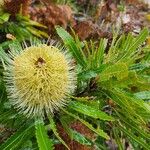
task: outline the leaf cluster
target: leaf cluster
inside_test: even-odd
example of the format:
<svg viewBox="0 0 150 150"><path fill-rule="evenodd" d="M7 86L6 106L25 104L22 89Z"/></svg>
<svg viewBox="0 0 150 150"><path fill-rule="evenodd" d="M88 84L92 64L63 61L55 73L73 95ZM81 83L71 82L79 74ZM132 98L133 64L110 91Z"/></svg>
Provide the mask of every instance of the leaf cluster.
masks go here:
<svg viewBox="0 0 150 150"><path fill-rule="evenodd" d="M123 150L126 149L126 142L134 149L150 149L150 134L149 130L150 110L150 106L149 102L150 92L149 84L150 80L149 75L149 47L144 43L149 33L147 29L143 29L139 35L135 37L131 34L118 36L115 32L113 38L111 45L108 47L108 39L102 39L98 42L89 41L80 41L78 37L73 32L73 37L61 27L56 27L56 31L61 38L66 48L72 55L76 63L76 69L78 81L77 90L74 96L69 96L70 100L71 100L66 108L62 108L59 113L57 113L52 116L50 114L43 118L27 119L16 111L10 104L7 98L7 93L5 89L5 84L3 78L3 68L1 65L0 72L0 98L0 123L6 128L12 131L11 136L8 136L7 139L3 140L0 148L5 150L10 149L38 149L43 150L50 149L54 149L55 145L62 143L66 149L70 149L70 148L60 133L58 126L61 126L70 139L78 142L83 145L98 149L109 149L108 141L116 145L119 150ZM83 127L86 126L93 133L94 137L89 138L85 135L74 129L71 125L76 121L80 122ZM19 46L19 43L14 43L10 46ZM5 132L0 135L0 137L3 136ZM3 51L2 47L0 51Z"/></svg>
<svg viewBox="0 0 150 150"><path fill-rule="evenodd" d="M15 15L15 18L12 18L10 13L4 11L0 11L0 32L6 35L7 34L11 34L14 38L10 40L12 40L16 39L22 41L20 40L25 40L29 38L29 37L33 37L35 36L40 38L45 37L43 38L48 38L48 35L45 31L41 31L47 29L47 27L35 21L31 20L28 16L24 16L20 13Z"/></svg>

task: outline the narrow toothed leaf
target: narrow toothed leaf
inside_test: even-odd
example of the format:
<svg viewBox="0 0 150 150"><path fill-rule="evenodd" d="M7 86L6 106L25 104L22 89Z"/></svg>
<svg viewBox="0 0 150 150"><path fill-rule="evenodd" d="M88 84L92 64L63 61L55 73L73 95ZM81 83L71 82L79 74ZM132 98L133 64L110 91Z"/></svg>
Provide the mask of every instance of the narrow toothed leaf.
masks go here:
<svg viewBox="0 0 150 150"><path fill-rule="evenodd" d="M50 127L51 131L52 130L54 134L63 145L69 150L71 149L68 147L68 146L61 137L60 137L56 127L56 125L52 117L50 116L49 115Z"/></svg>
<svg viewBox="0 0 150 150"><path fill-rule="evenodd" d="M36 132L35 132L38 145L39 149L40 150L53 150L54 148L53 141L49 138L43 122L41 121L37 121L35 126Z"/></svg>
<svg viewBox="0 0 150 150"><path fill-rule="evenodd" d="M76 119L78 120L90 129L97 134L102 137L106 139L110 139L110 137L106 134L108 133L105 133L102 129L98 128L96 129L91 125L93 124L91 124L77 116L77 115L72 114L72 113L67 111L63 109L62 109L64 112L70 116L71 116Z"/></svg>
<svg viewBox="0 0 150 150"><path fill-rule="evenodd" d="M34 128L34 124L32 124L28 126L23 126L15 133L3 144L0 146L0 149L3 150L8 150L13 149L11 150L18 149L18 147L26 140L30 138L28 137L32 137L34 134L33 135Z"/></svg>
<svg viewBox="0 0 150 150"><path fill-rule="evenodd" d="M91 106L88 106L79 102L75 101L74 102L70 102L69 108L70 108L79 112L85 115L89 116L93 118L104 120L112 121L114 120L113 117L110 116L104 112Z"/></svg>

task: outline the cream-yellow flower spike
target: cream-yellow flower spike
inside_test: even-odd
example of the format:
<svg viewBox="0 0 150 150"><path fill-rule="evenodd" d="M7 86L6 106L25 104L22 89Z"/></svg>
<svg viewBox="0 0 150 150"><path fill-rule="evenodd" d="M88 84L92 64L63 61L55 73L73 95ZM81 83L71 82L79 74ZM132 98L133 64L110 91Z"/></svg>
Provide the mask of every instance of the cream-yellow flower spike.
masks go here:
<svg viewBox="0 0 150 150"><path fill-rule="evenodd" d="M72 61L70 57L65 53L61 51L56 47L52 46L48 46L44 44L41 44L37 46L31 46L24 49L20 51L12 50L7 54L5 55L7 62L4 66L5 70L6 70L4 75L9 98L13 105L19 109L21 113L25 114L27 117L38 116L43 116L45 111L47 113L52 113L62 107L67 103L67 95L72 93L74 91L76 82L74 70L72 66Z"/></svg>

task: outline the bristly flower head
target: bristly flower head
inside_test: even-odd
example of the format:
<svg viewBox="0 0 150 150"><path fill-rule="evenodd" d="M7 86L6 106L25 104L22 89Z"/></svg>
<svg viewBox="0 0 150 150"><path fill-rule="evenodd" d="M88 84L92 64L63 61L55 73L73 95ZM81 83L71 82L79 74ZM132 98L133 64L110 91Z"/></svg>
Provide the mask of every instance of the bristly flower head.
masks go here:
<svg viewBox="0 0 150 150"><path fill-rule="evenodd" d="M4 76L5 78L6 86L8 93L8 97L14 106L18 108L20 112L24 114L28 117L33 116L43 116L45 111L47 113L52 113L56 110L63 106L67 103L67 95L72 93L75 88L75 75L71 57L66 53L54 46L48 46L45 44L39 44L39 45L27 47L24 49L18 51L17 48L13 49L12 48L8 54L3 53L3 62L5 70Z"/></svg>

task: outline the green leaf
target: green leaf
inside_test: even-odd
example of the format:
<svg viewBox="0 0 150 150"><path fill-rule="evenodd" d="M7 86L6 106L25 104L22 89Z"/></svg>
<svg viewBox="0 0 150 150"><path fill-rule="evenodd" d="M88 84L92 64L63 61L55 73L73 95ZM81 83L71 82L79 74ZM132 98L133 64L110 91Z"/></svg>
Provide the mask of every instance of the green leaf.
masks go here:
<svg viewBox="0 0 150 150"><path fill-rule="evenodd" d="M116 63L118 64L111 65L107 67L100 73L100 77L99 81L101 82L102 81L108 81L110 78L115 77L119 80L121 80L126 77L128 76L128 68L126 64L124 63Z"/></svg>
<svg viewBox="0 0 150 150"><path fill-rule="evenodd" d="M0 111L0 122L3 123L7 122L9 119L13 119L16 115L14 114L16 113L11 110L7 111L1 113Z"/></svg>
<svg viewBox="0 0 150 150"><path fill-rule="evenodd" d="M59 135L59 132L58 134L57 129L54 121L52 117L50 116L48 116L50 123L50 128L58 139L68 150L70 150L70 149L67 145Z"/></svg>
<svg viewBox="0 0 150 150"><path fill-rule="evenodd" d="M82 81L84 80L88 80L92 78L96 78L94 77L98 76L99 73L103 71L101 70L105 70L103 69L105 68L109 65L103 64L101 64L100 67L97 68L96 66L96 68L92 70L93 69L89 70L83 71L78 74L78 79Z"/></svg>
<svg viewBox="0 0 150 150"><path fill-rule="evenodd" d="M49 37L47 33L37 29L31 26L30 27L26 27L27 31L28 30L34 35L38 37L43 37L41 36L48 38Z"/></svg>
<svg viewBox="0 0 150 150"><path fill-rule="evenodd" d="M118 149L120 150L124 150L123 143L121 140L121 138L119 136L119 132L115 126L112 130L114 135L115 140L118 146Z"/></svg>
<svg viewBox="0 0 150 150"><path fill-rule="evenodd" d="M64 115L59 117L61 118L59 119L63 127L63 128L68 135L70 136L71 140L73 140L73 137L70 127L71 122L75 119L67 115Z"/></svg>
<svg viewBox="0 0 150 150"><path fill-rule="evenodd" d="M54 149L52 140L50 140L45 129L44 123L42 122L36 121L36 126L35 124L36 132L36 137L39 149L40 150L53 150Z"/></svg>
<svg viewBox="0 0 150 150"><path fill-rule="evenodd" d="M127 43L124 43L124 47L122 48L125 52L125 53L121 58L119 61L126 61L127 59L132 57L136 53L136 49L140 46L142 45L142 44L146 39L149 33L148 29L147 28L143 29L140 33L139 36L137 36L134 40L130 34L129 33L130 37L129 40L126 40Z"/></svg>
<svg viewBox="0 0 150 150"><path fill-rule="evenodd" d="M107 41L109 40L106 39L101 39L99 45L97 52L96 58L96 62L97 64L101 64L103 61L105 49L107 45Z"/></svg>
<svg viewBox="0 0 150 150"><path fill-rule="evenodd" d="M87 80L93 78L97 76L97 73L95 71L91 70L86 70L88 71L85 71L79 74L78 76L80 79L81 80Z"/></svg>
<svg viewBox="0 0 150 150"><path fill-rule="evenodd" d="M0 44L0 48L4 47L2 48L8 48L9 44L11 44L15 41L17 40L12 40L14 41L6 41Z"/></svg>
<svg viewBox="0 0 150 150"><path fill-rule="evenodd" d="M3 23L8 21L9 20L10 14L8 13L3 13L5 14L0 14L0 24L4 24Z"/></svg>
<svg viewBox="0 0 150 150"><path fill-rule="evenodd" d="M132 132L120 126L118 128L125 134L129 137L134 141L141 145L144 149L145 147L145 150L149 150L150 148L150 146L139 137L135 136Z"/></svg>
<svg viewBox="0 0 150 150"><path fill-rule="evenodd" d="M28 26L32 26L41 27L47 29L47 27L35 21L31 20L30 19L29 17L21 15L22 14L17 14L16 17L17 21L18 21Z"/></svg>
<svg viewBox="0 0 150 150"><path fill-rule="evenodd" d="M80 143L81 144L86 145L90 145L91 146L92 145L92 141L91 140L87 138L83 135L76 131L71 129L70 126L71 122L75 119L71 119L73 118L71 117L67 115L68 116L64 115L60 118L60 120L62 125L66 133L70 136L71 140L74 140Z"/></svg>
<svg viewBox="0 0 150 150"><path fill-rule="evenodd" d="M131 70L142 71L140 70L148 69L150 67L150 63L148 62L144 62L146 63L140 63L134 64L128 68Z"/></svg>
<svg viewBox="0 0 150 150"><path fill-rule="evenodd" d="M81 144L86 145L92 146L90 145L92 145L92 141L91 141L83 135L76 131L71 129L72 135L73 135L73 139Z"/></svg>
<svg viewBox="0 0 150 150"><path fill-rule="evenodd" d="M0 149L3 150L11 150L9 149L13 150L17 150L15 149L23 142L30 137L29 134L32 136L33 134L34 124L32 124L28 126L23 126L13 135L3 144L0 146Z"/></svg>
<svg viewBox="0 0 150 150"><path fill-rule="evenodd" d="M142 136L145 140L146 139L150 140L150 136L147 132L149 131L146 132L146 128L144 129L139 126L138 122L135 121L137 120L134 120L129 116L130 117L121 115L121 111L120 113L116 112L117 116L118 114L118 120L119 118L122 122L122 123L126 124L124 125L130 129L132 129L132 132L135 132L139 134L142 139Z"/></svg>
<svg viewBox="0 0 150 150"><path fill-rule="evenodd" d="M83 114L91 117L97 119L105 120L109 121L113 121L114 120L113 117L112 117L108 115L104 112L103 112L100 110L90 106L88 106L79 102L75 101L74 102L72 101L68 107L74 110Z"/></svg>
<svg viewBox="0 0 150 150"><path fill-rule="evenodd" d="M69 115L78 120L86 126L91 130L100 136L108 140L109 139L111 138L106 134L108 133L106 133L102 130L98 128L96 129L92 126L93 125L84 120L80 118L76 115L72 114L72 113L67 111L63 109L62 109L65 113Z"/></svg>
<svg viewBox="0 0 150 150"><path fill-rule="evenodd" d="M61 27L56 27L57 34L61 37L65 45L69 50L80 65L84 67L86 66L86 62L85 57L81 49L82 48L77 47L80 45L81 47L81 44L77 44L71 35Z"/></svg>
<svg viewBox="0 0 150 150"><path fill-rule="evenodd" d="M142 44L146 39L149 33L148 29L146 28L142 30L139 35L134 42L130 47L128 50L128 51L132 51L136 49L137 47L138 49L138 46Z"/></svg>
<svg viewBox="0 0 150 150"><path fill-rule="evenodd" d="M149 100L150 98L150 91L141 91L143 92L139 92L134 94L137 98L145 100Z"/></svg>

